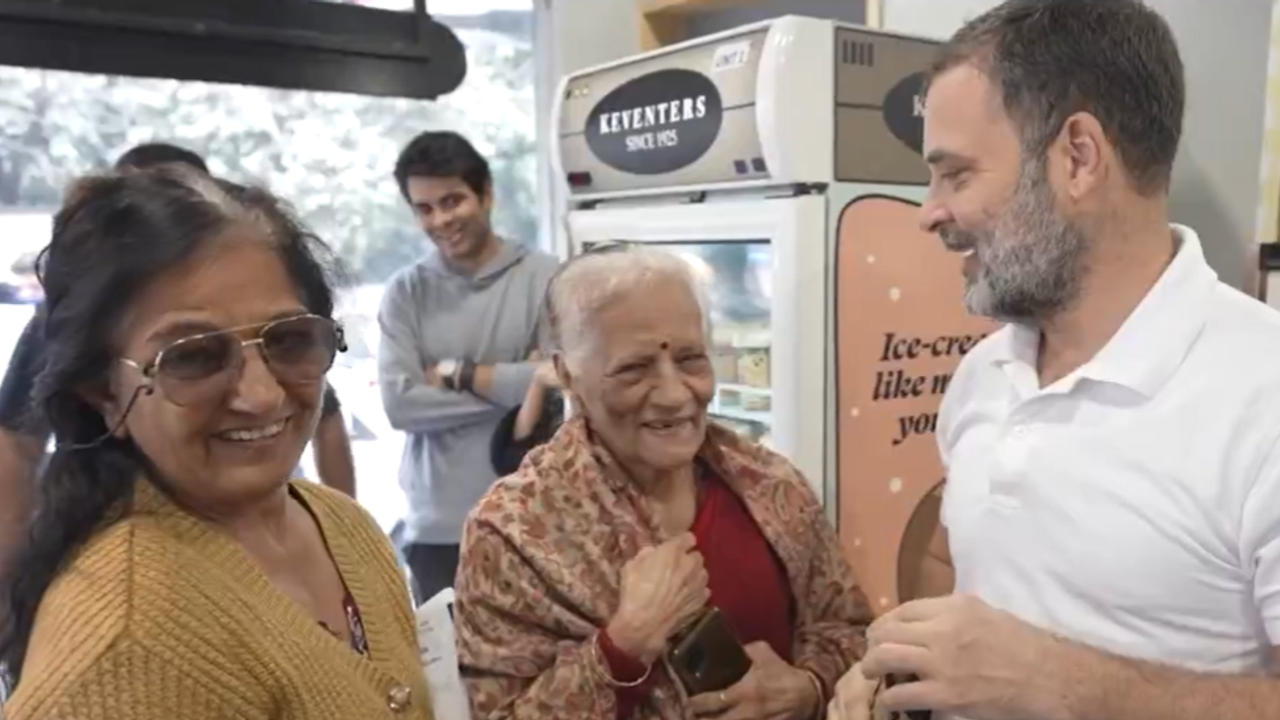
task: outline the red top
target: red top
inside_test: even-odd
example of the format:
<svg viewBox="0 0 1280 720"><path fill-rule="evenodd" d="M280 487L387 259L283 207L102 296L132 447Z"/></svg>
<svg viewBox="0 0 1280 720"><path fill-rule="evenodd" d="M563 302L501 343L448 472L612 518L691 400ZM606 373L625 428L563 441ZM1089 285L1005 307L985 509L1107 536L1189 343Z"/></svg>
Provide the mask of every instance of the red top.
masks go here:
<svg viewBox="0 0 1280 720"><path fill-rule="evenodd" d="M724 482L711 472L704 476L698 510L690 530L695 537L698 551L702 553L709 580L710 604L719 608L743 645L759 641L767 642L778 656L789 663L792 658L793 598L785 569L743 502ZM620 652L602 631L599 645L614 678L624 682L638 679L646 670L642 664ZM616 688L617 718L623 720L646 697L653 682L652 674L649 680L635 688Z"/></svg>

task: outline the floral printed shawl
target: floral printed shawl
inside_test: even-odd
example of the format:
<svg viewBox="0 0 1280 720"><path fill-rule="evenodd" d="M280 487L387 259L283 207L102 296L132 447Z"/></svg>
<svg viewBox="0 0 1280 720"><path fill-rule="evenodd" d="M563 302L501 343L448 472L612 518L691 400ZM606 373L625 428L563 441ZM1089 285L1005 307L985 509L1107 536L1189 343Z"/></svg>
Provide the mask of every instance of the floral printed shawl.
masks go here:
<svg viewBox="0 0 1280 720"><path fill-rule="evenodd" d="M617 608L621 567L643 547L664 541L640 494L613 459L593 441L582 417L567 421L547 444L531 452L517 473L497 482L468 517L463 534L455 610L460 664L470 697L473 720L531 719L612 720L616 712L614 691L600 679L590 641ZM800 473L782 457L711 424L699 457L740 496L786 569L795 602L794 664L813 671L822 679L829 694L838 679L865 651L864 631L872 615L817 500ZM684 692L661 664L653 669L659 676L648 699L637 708L633 717L644 720L676 720L691 717Z"/></svg>

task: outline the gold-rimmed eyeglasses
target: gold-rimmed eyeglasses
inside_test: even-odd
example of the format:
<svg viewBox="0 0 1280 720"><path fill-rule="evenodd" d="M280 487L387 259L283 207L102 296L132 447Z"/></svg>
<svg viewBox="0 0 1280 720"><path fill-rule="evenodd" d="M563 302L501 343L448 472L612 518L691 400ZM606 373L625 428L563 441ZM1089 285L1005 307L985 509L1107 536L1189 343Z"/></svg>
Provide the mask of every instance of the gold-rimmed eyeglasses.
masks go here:
<svg viewBox="0 0 1280 720"><path fill-rule="evenodd" d="M185 406L206 402L225 395L238 380L245 361L245 346L256 345L266 365L278 382L289 385L321 381L332 365L337 352L346 349L342 327L331 319L319 315L305 314L264 323L197 334L180 339L166 346L146 363L123 357L122 362L136 369L162 391L167 399L176 405ZM241 339L245 331L257 329L256 335L248 339Z"/></svg>

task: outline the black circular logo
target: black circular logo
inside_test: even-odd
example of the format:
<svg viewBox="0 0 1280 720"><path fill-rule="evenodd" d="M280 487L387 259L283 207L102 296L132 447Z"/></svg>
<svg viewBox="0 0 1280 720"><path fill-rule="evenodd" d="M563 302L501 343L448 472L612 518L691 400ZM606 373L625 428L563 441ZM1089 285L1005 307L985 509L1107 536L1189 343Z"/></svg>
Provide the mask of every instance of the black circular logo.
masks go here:
<svg viewBox="0 0 1280 720"><path fill-rule="evenodd" d="M884 122L894 136L917 153L922 152L923 138L923 100L922 91L924 74L917 72L903 78L892 87L885 97L882 108Z"/></svg>
<svg viewBox="0 0 1280 720"><path fill-rule="evenodd" d="M615 88L598 102L588 116L584 130L589 148L599 160L616 169L635 174L648 175L670 172L694 163L711 147L719 133L723 116L722 100L715 84L703 74L685 69L667 69L640 76Z"/></svg>

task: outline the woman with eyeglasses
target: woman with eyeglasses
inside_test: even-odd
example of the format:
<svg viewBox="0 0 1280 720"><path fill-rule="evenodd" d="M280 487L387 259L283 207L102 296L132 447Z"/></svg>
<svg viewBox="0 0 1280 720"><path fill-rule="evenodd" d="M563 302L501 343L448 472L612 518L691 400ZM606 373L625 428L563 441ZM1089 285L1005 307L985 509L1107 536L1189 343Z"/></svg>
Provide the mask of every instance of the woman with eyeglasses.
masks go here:
<svg viewBox="0 0 1280 720"><path fill-rule="evenodd" d="M80 182L57 217L42 267L47 305L47 364L35 392L56 434L57 449L41 480L37 511L24 546L2 580L6 622L0 632L0 665L12 695L3 712L11 720L71 718L430 718L407 590L389 544L373 520L349 499L320 485L289 480L320 415L325 374L343 343L317 242L268 194L173 168L96 177Z"/></svg>

